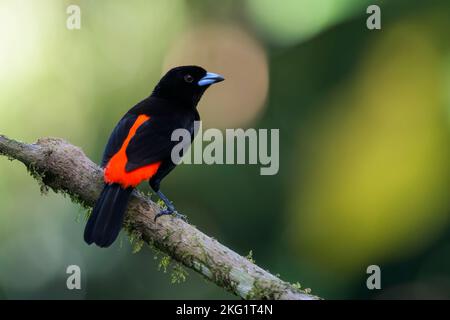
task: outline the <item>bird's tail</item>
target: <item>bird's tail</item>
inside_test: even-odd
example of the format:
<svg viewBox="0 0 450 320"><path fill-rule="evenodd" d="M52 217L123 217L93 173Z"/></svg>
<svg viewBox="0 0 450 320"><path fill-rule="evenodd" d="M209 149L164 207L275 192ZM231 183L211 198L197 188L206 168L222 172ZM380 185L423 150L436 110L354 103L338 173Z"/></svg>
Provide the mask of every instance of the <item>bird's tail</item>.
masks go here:
<svg viewBox="0 0 450 320"><path fill-rule="evenodd" d="M115 241L121 229L127 203L133 189L134 188L123 188L118 184L105 184L103 191L97 201L86 225L84 233L84 240L89 244L94 243L101 247L108 247Z"/></svg>

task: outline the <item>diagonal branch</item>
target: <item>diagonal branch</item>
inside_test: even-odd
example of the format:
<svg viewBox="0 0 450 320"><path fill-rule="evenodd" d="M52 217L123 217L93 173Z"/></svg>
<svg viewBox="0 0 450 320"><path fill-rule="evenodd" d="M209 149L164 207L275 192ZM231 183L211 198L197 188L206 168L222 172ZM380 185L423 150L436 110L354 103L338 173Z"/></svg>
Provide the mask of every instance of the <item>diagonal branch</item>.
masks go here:
<svg viewBox="0 0 450 320"><path fill-rule="evenodd" d="M244 299L293 299L306 300L319 298L298 289L259 267L246 258L241 256L200 231L193 226L178 219L171 218L154 221L155 214L159 211L158 206L147 197L140 193L135 191L129 203L125 225L128 231L167 254L173 259L198 272L212 282ZM88 158L84 154L81 149L72 145L61 139L55 138L41 138L34 144L28 144L16 141L0 135L0 153L11 159L19 160L25 165L34 177L38 179L44 188L48 187L55 191L69 194L73 200L78 202L87 207L92 207L102 188L102 170Z"/></svg>

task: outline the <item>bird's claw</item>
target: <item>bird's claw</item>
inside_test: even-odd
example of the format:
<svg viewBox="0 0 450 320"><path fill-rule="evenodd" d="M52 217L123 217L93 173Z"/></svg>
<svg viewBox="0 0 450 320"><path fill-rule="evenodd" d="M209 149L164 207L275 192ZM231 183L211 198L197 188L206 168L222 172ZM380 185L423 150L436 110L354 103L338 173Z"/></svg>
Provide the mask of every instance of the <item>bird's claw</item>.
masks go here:
<svg viewBox="0 0 450 320"><path fill-rule="evenodd" d="M175 212L172 213L172 215L176 218L183 220L184 222L188 222L187 216L179 213L175 211Z"/></svg>
<svg viewBox="0 0 450 320"><path fill-rule="evenodd" d="M162 216L167 215L171 215L186 222L187 222L187 216L185 215L183 215L177 212L176 210L166 209L167 210L162 210L157 214L155 216L154 221L156 222L157 219Z"/></svg>

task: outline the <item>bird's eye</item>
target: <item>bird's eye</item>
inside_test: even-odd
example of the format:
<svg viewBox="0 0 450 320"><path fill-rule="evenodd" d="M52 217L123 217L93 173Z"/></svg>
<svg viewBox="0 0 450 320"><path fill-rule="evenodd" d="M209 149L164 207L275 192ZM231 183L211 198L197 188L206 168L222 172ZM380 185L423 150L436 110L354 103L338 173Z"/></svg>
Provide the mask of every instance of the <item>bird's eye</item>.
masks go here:
<svg viewBox="0 0 450 320"><path fill-rule="evenodd" d="M184 78L185 82L190 83L192 83L194 79L190 74L188 74L184 76Z"/></svg>

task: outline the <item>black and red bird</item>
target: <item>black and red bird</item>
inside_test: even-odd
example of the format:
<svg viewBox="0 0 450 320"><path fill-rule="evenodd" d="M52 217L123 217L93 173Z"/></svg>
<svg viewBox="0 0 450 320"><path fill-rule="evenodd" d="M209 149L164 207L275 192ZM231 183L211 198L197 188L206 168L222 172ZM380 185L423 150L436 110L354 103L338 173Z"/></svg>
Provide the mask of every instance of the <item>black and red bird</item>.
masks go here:
<svg viewBox="0 0 450 320"><path fill-rule="evenodd" d="M108 247L115 241L121 229L128 200L133 189L144 180L148 180L151 187L165 203L167 209L161 211L155 218L167 214L173 214L179 217L185 217L177 213L174 206L160 190L160 184L162 180L176 165L171 158L172 149L178 142L170 140L173 131L180 128L187 129L191 134L191 142L194 137L194 121L201 119L196 108L201 96L210 85L225 80L222 76L209 72L198 66L182 66L171 69L164 75L149 97L141 101L127 112L118 123L111 134L105 149L101 165L104 169L104 187L85 228L84 239L89 244L94 243L101 247Z"/></svg>

